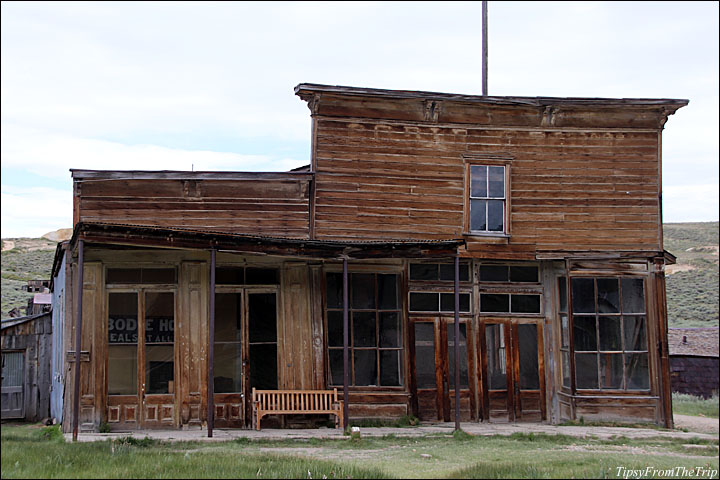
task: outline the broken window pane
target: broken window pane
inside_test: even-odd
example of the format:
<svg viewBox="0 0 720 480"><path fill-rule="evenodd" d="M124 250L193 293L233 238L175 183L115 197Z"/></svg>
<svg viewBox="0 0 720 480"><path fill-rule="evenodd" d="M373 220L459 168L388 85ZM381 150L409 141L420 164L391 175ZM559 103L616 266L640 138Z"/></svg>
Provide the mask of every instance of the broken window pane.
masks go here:
<svg viewBox="0 0 720 480"><path fill-rule="evenodd" d="M440 264L440 280L449 281L454 281L455 277L455 268L454 264ZM470 281L469 268L469 264L460 262L459 267L459 281Z"/></svg>
<svg viewBox="0 0 720 480"><path fill-rule="evenodd" d="M256 268L248 267L246 270L246 283L254 285L273 285L279 283L278 270L274 268Z"/></svg>

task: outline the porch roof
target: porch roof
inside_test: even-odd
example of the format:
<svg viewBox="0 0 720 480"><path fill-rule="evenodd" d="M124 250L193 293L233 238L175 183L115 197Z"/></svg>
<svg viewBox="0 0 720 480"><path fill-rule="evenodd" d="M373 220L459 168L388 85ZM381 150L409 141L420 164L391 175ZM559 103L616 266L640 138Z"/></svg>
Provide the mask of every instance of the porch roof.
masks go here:
<svg viewBox="0 0 720 480"><path fill-rule="evenodd" d="M71 248L81 239L90 244L102 244L184 249L225 251L283 256L294 256L329 259L412 258L452 256L456 254L458 247L465 245L465 239L421 240L352 241L322 240L251 235L205 230L125 224L116 224L89 222L77 222L71 242Z"/></svg>

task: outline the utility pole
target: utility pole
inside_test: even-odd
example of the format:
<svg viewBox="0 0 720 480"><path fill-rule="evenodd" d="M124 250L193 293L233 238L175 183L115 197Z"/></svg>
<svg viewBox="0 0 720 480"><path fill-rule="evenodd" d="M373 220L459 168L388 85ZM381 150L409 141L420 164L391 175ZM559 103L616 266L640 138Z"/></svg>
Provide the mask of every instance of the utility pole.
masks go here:
<svg viewBox="0 0 720 480"><path fill-rule="evenodd" d="M482 96L488 96L488 36L487 7L487 0L483 0L482 3Z"/></svg>

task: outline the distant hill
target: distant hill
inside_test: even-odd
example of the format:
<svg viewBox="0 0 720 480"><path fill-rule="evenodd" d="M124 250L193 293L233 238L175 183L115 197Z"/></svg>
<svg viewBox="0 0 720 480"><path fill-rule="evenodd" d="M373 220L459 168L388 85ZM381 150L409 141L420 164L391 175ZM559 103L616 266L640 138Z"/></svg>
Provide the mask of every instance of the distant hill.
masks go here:
<svg viewBox="0 0 720 480"><path fill-rule="evenodd" d="M699 223L673 223L664 225L664 248L678 258L677 264L666 268L669 324L676 327L718 326L719 279L718 270L718 222ZM15 306L24 310L32 294L20 290L30 279L49 279L56 243L53 239L65 239L72 233L68 228L47 234L39 239L18 238L2 240L2 317L6 318L9 311Z"/></svg>
<svg viewBox="0 0 720 480"><path fill-rule="evenodd" d="M718 326L719 304L719 273L718 250L719 222L704 222L702 223L672 223L663 225L664 235L664 248L677 257L677 264L666 268L666 282L669 326L683 327Z"/></svg>

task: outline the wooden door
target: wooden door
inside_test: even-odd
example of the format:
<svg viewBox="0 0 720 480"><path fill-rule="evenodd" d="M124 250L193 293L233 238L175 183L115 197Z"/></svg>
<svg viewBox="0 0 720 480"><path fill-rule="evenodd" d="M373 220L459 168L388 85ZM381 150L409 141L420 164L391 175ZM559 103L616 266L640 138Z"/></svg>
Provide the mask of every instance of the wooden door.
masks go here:
<svg viewBox="0 0 720 480"><path fill-rule="evenodd" d="M244 294L242 289L231 289L218 287L215 298L215 325L214 362L213 368L214 378L215 426L220 428L229 427L239 428L245 426L245 368L247 364L245 356L246 349L244 334L246 330L244 308Z"/></svg>
<svg viewBox="0 0 720 480"><path fill-rule="evenodd" d="M433 321L414 321L412 331L413 355L413 408L420 419L424 421L453 421L455 412L455 382L454 321L441 318ZM469 384L469 358L472 354L472 345L468 345L466 323L460 323L460 402L461 420L466 421L472 417L471 391Z"/></svg>
<svg viewBox="0 0 720 480"><path fill-rule="evenodd" d="M16 352L3 352L2 356L0 404L0 417L4 419L17 418L24 418L24 394L23 390L24 376L24 351L18 351Z"/></svg>
<svg viewBox="0 0 720 480"><path fill-rule="evenodd" d="M251 418L251 388L264 389L278 389L277 346L277 290L262 288L218 287L216 295L215 337L214 352L214 379L215 425L220 428L227 427L237 428L248 426Z"/></svg>
<svg viewBox="0 0 720 480"><path fill-rule="evenodd" d="M482 399L484 407L484 419L491 421L540 421L545 418L542 335L541 326L533 320L529 322L515 320L493 319L482 323L480 330L480 342L483 346L482 364L483 372L483 390Z"/></svg>
<svg viewBox="0 0 720 480"><path fill-rule="evenodd" d="M161 428L174 426L176 422L175 393L175 340L174 336L175 316L175 292L138 289L124 291L116 290L108 293L107 422L115 429Z"/></svg>

